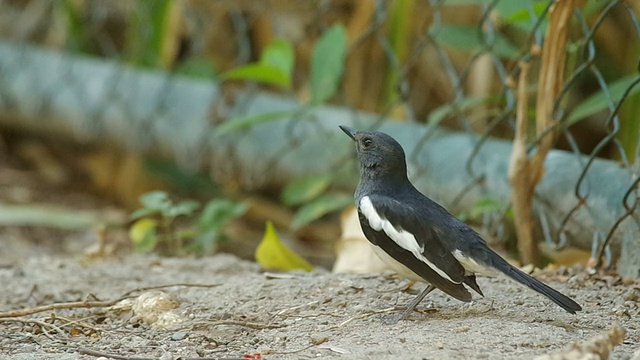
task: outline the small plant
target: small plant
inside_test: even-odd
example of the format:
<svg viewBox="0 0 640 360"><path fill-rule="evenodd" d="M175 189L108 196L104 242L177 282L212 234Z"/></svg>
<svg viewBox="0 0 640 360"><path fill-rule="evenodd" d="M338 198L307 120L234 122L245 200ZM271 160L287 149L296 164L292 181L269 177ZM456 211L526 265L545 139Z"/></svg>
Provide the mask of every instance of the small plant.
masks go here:
<svg viewBox="0 0 640 360"><path fill-rule="evenodd" d="M190 248L194 253L209 254L215 252L217 243L225 238L222 231L229 222L243 215L247 209L246 205L229 199L215 199L208 202L205 206L197 221L198 234L193 241Z"/></svg>
<svg viewBox="0 0 640 360"><path fill-rule="evenodd" d="M213 199L205 205L203 210L195 220L195 223L187 221L185 225L177 226L175 221L179 216L191 217L201 206L199 202L192 200L187 200L174 203L164 191L152 191L141 196L140 201L143 207L133 212L131 218L135 221L130 230L130 237L137 252L147 253L155 250L167 255L184 255L188 253L209 254L215 251L216 243L223 238L222 230L232 220L244 214L246 210L246 205L227 199Z"/></svg>

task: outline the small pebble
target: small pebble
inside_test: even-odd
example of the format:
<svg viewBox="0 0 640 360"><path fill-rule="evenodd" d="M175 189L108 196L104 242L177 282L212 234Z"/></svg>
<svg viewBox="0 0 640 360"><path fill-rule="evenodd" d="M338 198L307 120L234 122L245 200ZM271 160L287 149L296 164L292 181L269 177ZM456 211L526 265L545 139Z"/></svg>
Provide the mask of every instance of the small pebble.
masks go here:
<svg viewBox="0 0 640 360"><path fill-rule="evenodd" d="M187 335L189 333L185 332L177 332L173 334L171 338L172 340L177 341L183 340Z"/></svg>
<svg viewBox="0 0 640 360"><path fill-rule="evenodd" d="M627 301L633 301L638 302L636 301L640 300L640 292L639 292L635 290L629 290L631 291L627 291L623 296L623 299Z"/></svg>
<svg viewBox="0 0 640 360"><path fill-rule="evenodd" d="M323 334L315 333L310 335L310 342L314 345L319 345L328 341L329 340L328 337Z"/></svg>

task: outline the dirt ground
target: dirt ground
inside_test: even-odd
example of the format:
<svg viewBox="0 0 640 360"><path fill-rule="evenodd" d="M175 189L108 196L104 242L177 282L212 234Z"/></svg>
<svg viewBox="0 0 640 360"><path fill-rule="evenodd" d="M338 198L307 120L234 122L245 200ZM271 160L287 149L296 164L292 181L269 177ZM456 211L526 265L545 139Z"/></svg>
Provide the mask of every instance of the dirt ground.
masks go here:
<svg viewBox="0 0 640 360"><path fill-rule="evenodd" d="M527 359L561 350L607 332L615 321L628 332L623 343L615 347L611 359L629 359L640 350L640 281L625 279L613 274L589 275L580 267L541 272L534 275L572 297L585 309L573 317L544 298L507 279L478 279L485 296L471 303L462 303L436 291L424 300L409 320L390 325L384 320L396 312L393 307L405 305L421 288L420 284L406 290L407 281L386 274L358 275L333 274L319 267L311 273L268 274L261 270L257 264L226 254L200 258L166 258L136 255L86 256L88 247L98 242L94 231L67 231L30 227L0 226L0 359L97 359L103 356L120 359L303 359L312 358L373 359ZM50 187L31 171L0 163L0 202L63 205L84 211L122 211L94 197L64 188ZM126 229L114 232L126 242Z"/></svg>
<svg viewBox="0 0 640 360"><path fill-rule="evenodd" d="M615 348L611 359L628 359L640 348L639 309L640 283L609 275L588 276L579 267L535 274L580 302L585 310L574 317L541 297L507 279L479 279L486 297L468 304L450 298L440 292L433 292L410 319L390 326L383 321L391 314L390 307L407 303L413 295L403 291L406 281L387 275L336 275L324 270L302 273L276 275L263 272L256 264L226 254L202 258L162 258L151 256L129 256L118 259L86 261L68 257L43 255L19 260L2 257L0 269L1 296L0 311L27 309L49 304L88 301L101 306L92 308L58 309L0 318L0 347L3 359L89 359L104 354L136 358L186 359L195 358L234 359L238 358L289 359L319 358L372 359L524 359L550 353L607 331L615 321L628 331L624 342ZM139 308L134 314L127 305L142 294L170 297L168 317L143 315ZM104 306L97 302L112 301L127 296L133 297L115 306ZM154 289L149 287L182 284ZM87 350L97 352L83 355Z"/></svg>

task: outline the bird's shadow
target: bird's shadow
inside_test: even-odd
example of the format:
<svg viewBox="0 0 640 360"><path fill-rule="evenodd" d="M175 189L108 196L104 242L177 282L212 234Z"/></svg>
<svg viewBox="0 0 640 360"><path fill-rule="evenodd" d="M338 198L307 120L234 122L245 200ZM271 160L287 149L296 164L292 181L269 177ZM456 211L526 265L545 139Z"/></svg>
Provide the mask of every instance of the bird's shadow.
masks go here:
<svg viewBox="0 0 640 360"><path fill-rule="evenodd" d="M395 306L392 314L382 314L381 317L383 322L388 325L393 325L405 323L417 323L428 322L433 320L477 319L485 317L498 318L514 322L539 323L544 323L570 331L576 331L581 328L575 324L555 319L539 319L538 317L526 312L507 312L503 311L499 308L494 307L494 300L489 303L480 301L476 301L461 308L459 307L437 307L416 308L412 314L406 319L401 319L402 315L406 309L406 306Z"/></svg>

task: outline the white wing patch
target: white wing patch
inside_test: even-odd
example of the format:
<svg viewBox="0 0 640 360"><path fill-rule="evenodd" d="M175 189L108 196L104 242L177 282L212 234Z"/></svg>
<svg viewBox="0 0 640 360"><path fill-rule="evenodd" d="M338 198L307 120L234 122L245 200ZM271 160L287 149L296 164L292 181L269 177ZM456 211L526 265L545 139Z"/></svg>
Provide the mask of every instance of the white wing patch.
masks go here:
<svg viewBox="0 0 640 360"><path fill-rule="evenodd" d="M377 231L381 231L383 226L383 221L375 209L369 197L365 196L360 200L359 207L361 211L365 217L369 222L369 226L373 229Z"/></svg>
<svg viewBox="0 0 640 360"><path fill-rule="evenodd" d="M404 249L410 252L419 260L424 263L442 277L454 283L458 284L462 282L452 280L447 273L440 269L423 255L424 247L419 244L413 234L402 229L398 230L386 219L379 215L368 196L365 196L360 200L359 209L368 221L371 228L377 231L384 231L386 235ZM388 263L389 259L382 258Z"/></svg>
<svg viewBox="0 0 640 360"><path fill-rule="evenodd" d="M467 273L476 274L489 277L494 277L498 275L497 271L494 269L480 264L472 258L466 256L459 250L455 250L452 254L460 263L463 267Z"/></svg>

